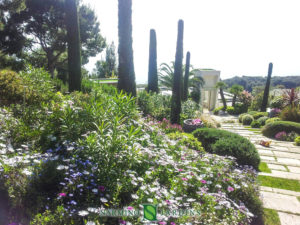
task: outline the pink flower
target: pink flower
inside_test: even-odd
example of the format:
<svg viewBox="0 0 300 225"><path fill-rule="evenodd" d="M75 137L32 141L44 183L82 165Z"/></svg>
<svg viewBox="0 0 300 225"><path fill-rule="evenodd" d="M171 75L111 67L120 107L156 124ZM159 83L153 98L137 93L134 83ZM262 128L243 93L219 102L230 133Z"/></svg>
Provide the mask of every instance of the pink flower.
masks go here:
<svg viewBox="0 0 300 225"><path fill-rule="evenodd" d="M184 170L182 169L178 169L179 172L182 172Z"/></svg>
<svg viewBox="0 0 300 225"><path fill-rule="evenodd" d="M134 208L132 206L128 206L127 209L129 210L133 210Z"/></svg>
<svg viewBox="0 0 300 225"><path fill-rule="evenodd" d="M66 193L59 193L59 196L64 197L66 196Z"/></svg>
<svg viewBox="0 0 300 225"><path fill-rule="evenodd" d="M120 224L126 224L126 221L122 220L120 220Z"/></svg>
<svg viewBox="0 0 300 225"><path fill-rule="evenodd" d="M205 180L201 180L201 183L206 184L208 182Z"/></svg>
<svg viewBox="0 0 300 225"><path fill-rule="evenodd" d="M170 225L176 225L176 223L175 222L171 222Z"/></svg>
<svg viewBox="0 0 300 225"><path fill-rule="evenodd" d="M234 188L230 186L226 189L230 192L234 191Z"/></svg>
<svg viewBox="0 0 300 225"><path fill-rule="evenodd" d="M169 205L172 203L168 200L166 200L166 203Z"/></svg>
<svg viewBox="0 0 300 225"><path fill-rule="evenodd" d="M189 179L187 178L182 178L183 181L187 181Z"/></svg>
<svg viewBox="0 0 300 225"><path fill-rule="evenodd" d="M159 223L159 224L164 225L168 224L167 223L163 221L162 221L160 222Z"/></svg>

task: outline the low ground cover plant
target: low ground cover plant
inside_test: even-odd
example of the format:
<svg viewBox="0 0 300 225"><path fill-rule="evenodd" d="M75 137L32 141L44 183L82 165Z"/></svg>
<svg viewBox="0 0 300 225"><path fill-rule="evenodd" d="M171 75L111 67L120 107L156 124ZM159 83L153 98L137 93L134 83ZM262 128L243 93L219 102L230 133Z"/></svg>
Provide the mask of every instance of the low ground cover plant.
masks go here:
<svg viewBox="0 0 300 225"><path fill-rule="evenodd" d="M242 117L242 121L243 125L249 125L254 121L254 117L249 114L247 114Z"/></svg>

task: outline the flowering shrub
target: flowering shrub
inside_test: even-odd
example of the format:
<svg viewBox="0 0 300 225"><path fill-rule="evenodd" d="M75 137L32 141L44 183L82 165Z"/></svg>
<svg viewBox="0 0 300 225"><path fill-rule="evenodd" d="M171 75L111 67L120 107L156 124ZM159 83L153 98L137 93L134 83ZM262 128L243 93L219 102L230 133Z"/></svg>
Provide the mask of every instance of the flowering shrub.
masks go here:
<svg viewBox="0 0 300 225"><path fill-rule="evenodd" d="M287 134L285 131L281 131L283 132L278 132L275 136L276 139L278 140L282 140L282 141L286 140Z"/></svg>
<svg viewBox="0 0 300 225"><path fill-rule="evenodd" d="M270 112L270 117L273 118L274 117L278 117L281 111L281 109L277 108L273 108Z"/></svg>
<svg viewBox="0 0 300 225"><path fill-rule="evenodd" d="M232 157L220 156L204 153L200 142L189 136L177 134L171 139L162 132L180 131L180 125L171 125L167 119L159 123L148 118L144 120L139 117L135 105L135 100L121 93L106 94L99 89L88 95L77 93L65 96L58 94L53 102L42 102L40 106L35 106L23 114L9 110L0 110L0 183L7 196L7 221L12 221L16 223L38 225L49 224L142 224L142 217L124 217L119 218L99 217L100 210L111 208L131 209L141 209L143 203L152 203L165 210L193 208L201 211L201 217L172 217L158 216L158 223L165 224L199 223L204 224L250 224L253 217L261 214L261 204L258 197L258 187L256 183L256 171L248 167L238 166ZM26 134L31 130L31 135Z"/></svg>
<svg viewBox="0 0 300 225"><path fill-rule="evenodd" d="M249 92L245 90L239 95L239 101L241 101L246 107L247 105L247 108L251 105L253 98L252 94Z"/></svg>

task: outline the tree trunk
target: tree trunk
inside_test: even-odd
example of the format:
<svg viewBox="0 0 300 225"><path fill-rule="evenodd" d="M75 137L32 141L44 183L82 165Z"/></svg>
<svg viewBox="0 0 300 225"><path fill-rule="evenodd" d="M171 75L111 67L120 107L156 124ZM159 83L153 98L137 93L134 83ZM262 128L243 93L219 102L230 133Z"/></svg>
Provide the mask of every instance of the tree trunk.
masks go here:
<svg viewBox="0 0 300 225"><path fill-rule="evenodd" d="M233 97L232 104L233 108L235 106L236 100L237 95L234 95Z"/></svg>
<svg viewBox="0 0 300 225"><path fill-rule="evenodd" d="M151 29L150 32L150 38L149 55L149 59L148 78L148 91L154 92L158 93L158 84L157 65L157 48L156 37L156 33L154 29Z"/></svg>
<svg viewBox="0 0 300 225"><path fill-rule="evenodd" d="M273 68L273 64L271 63L269 63L268 74L268 75L265 88L264 93L263 99L261 107L261 111L264 112L266 112L266 110L268 102L269 92L271 80L271 77Z"/></svg>
<svg viewBox="0 0 300 225"><path fill-rule="evenodd" d="M184 24L182 20L179 20L178 25L178 31L177 42L176 55L174 73L173 86L172 90L171 117L171 123L174 124L178 124L180 123L181 103L181 95L182 69L183 49L183 36Z"/></svg>
<svg viewBox="0 0 300 225"><path fill-rule="evenodd" d="M224 108L225 111L227 108L226 100L224 96L223 90L224 89L220 88L220 93Z"/></svg>
<svg viewBox="0 0 300 225"><path fill-rule="evenodd" d="M75 0L66 0L66 18L68 46L68 61L69 83L69 90L70 92L75 91L80 91L81 89L81 47L80 38L79 25L79 21L76 2Z"/></svg>
<svg viewBox="0 0 300 225"><path fill-rule="evenodd" d="M119 77L118 82L118 89L123 90L128 93L130 93L134 96L136 96L136 89L135 76L133 59L132 38L132 0L118 0L118 25L119 43L119 47L118 51L119 55L119 69L118 73Z"/></svg>
<svg viewBox="0 0 300 225"><path fill-rule="evenodd" d="M188 98L188 88L189 88L188 84L189 80L190 64L190 52L187 52L186 59L185 71L184 82L183 97L183 101L186 101Z"/></svg>

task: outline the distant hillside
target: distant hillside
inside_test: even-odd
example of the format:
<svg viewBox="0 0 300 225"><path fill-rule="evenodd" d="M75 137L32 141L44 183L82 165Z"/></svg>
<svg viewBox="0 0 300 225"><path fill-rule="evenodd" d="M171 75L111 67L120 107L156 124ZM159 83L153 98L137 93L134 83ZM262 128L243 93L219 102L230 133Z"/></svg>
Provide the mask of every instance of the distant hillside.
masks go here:
<svg viewBox="0 0 300 225"><path fill-rule="evenodd" d="M223 80L230 88L233 84L238 84L243 86L246 90L251 92L253 87L258 86L264 86L266 82L266 77L256 76L245 76L239 77L237 76L232 78ZM284 77L274 76L271 81L271 85L273 86L282 85L286 87L284 88L292 88L299 87L300 85L300 76L286 76Z"/></svg>

